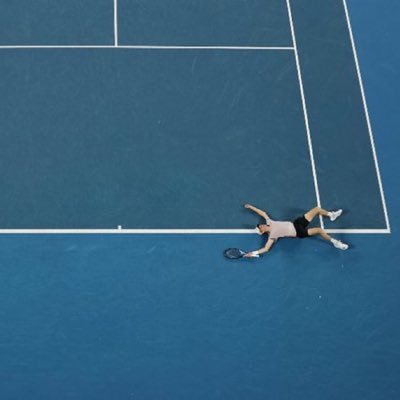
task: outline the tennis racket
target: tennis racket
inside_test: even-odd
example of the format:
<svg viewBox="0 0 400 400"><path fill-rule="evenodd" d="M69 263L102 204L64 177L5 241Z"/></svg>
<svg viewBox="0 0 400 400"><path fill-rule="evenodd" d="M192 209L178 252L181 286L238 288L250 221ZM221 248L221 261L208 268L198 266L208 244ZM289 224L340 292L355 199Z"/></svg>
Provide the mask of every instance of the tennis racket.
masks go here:
<svg viewBox="0 0 400 400"><path fill-rule="evenodd" d="M229 259L238 259L243 258L246 253L247 252L240 250L242 249L234 248L229 248L225 250L224 251L224 256Z"/></svg>
<svg viewBox="0 0 400 400"><path fill-rule="evenodd" d="M244 257L247 252L237 248L229 248L225 250L224 251L224 256L229 259L239 259ZM259 255L254 255L250 257L252 258L253 257L259 257Z"/></svg>

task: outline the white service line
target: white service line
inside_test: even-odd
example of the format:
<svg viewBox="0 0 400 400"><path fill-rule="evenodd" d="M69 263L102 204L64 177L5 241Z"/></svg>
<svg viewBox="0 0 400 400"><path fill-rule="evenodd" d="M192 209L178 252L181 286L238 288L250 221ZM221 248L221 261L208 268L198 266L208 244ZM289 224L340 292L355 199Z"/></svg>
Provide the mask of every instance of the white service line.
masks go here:
<svg viewBox="0 0 400 400"><path fill-rule="evenodd" d="M317 206L321 208L321 203L320 198L318 181L316 171L312 142L309 124L307 108L304 91L301 70L297 47L297 45L294 26L291 9L290 0L286 0L290 25L295 56L299 83L305 123L311 163L312 171L317 202ZM319 216L320 224L323 229L324 227L322 216Z"/></svg>
<svg viewBox="0 0 400 400"><path fill-rule="evenodd" d="M117 47L118 45L118 0L114 0L114 46Z"/></svg>
<svg viewBox="0 0 400 400"><path fill-rule="evenodd" d="M156 45L0 45L0 49L6 50L7 49L138 49L161 50L238 50L261 51L275 50L278 51L293 51L294 47L275 47L253 46L178 46Z"/></svg>
<svg viewBox="0 0 400 400"><path fill-rule="evenodd" d="M386 225L389 234L390 232L390 225L384 192L376 151L374 141L368 110L362 79L359 64L358 58L353 35L352 30L348 9L347 5L346 0L343 0L343 4L346 16L347 23L353 52L359 83L367 123L371 144L376 173L382 202Z"/></svg>
<svg viewBox="0 0 400 400"><path fill-rule="evenodd" d="M166 46L159 45L161 46L155 45L121 45L117 48L134 49L175 49L182 50L189 49L220 50L274 50L278 51L283 50L288 50L293 51L295 47L285 47L283 46L279 47L257 46L197 46L189 46L191 45L183 46Z"/></svg>

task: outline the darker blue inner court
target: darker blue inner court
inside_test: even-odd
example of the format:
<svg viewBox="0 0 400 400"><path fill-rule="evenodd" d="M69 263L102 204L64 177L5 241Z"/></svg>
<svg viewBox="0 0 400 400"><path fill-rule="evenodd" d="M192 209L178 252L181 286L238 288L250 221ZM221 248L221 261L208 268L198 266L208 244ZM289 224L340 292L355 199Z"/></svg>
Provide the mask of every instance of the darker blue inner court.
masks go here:
<svg viewBox="0 0 400 400"><path fill-rule="evenodd" d="M12 1L0 0L0 45L110 45L114 43L113 34L113 0L71 0L65 1L43 0L24 0Z"/></svg>
<svg viewBox="0 0 400 400"><path fill-rule="evenodd" d="M0 62L2 92L7 100L0 112L4 132L0 140L0 162L3 178L3 190L0 196L0 206L3 210L1 226L5 228L114 228L118 225L129 228L241 228L238 218L242 205L248 200L260 205L266 202L278 212L299 208L304 209L314 204L314 190L294 58L291 51L269 52L172 50L144 51L87 49L51 50L7 50Z"/></svg>
<svg viewBox="0 0 400 400"><path fill-rule="evenodd" d="M148 2L118 1L118 22L114 27L112 6L106 13L102 2L95 13L87 18L89 6L80 8L73 2L56 9L43 1L34 9L12 6L8 18L29 27L31 43L87 44L112 43L117 35L121 44L161 45L287 46L284 50L192 49L2 49L0 64L0 87L3 93L0 120L2 128L0 158L3 189L0 195L0 206L3 211L0 227L4 229L79 229L114 228L118 225L128 228L198 228L217 229L248 228L239 211L244 203L251 202L270 211L275 218L293 219L317 204L317 192L324 208L344 208L344 216L330 228L379 229L387 228L372 146L344 9L341 1L312 2L307 6L296 0L290 2L302 76L299 80L286 1L267 1L202 4L192 1L167 3L154 0ZM40 18L50 12L52 23L66 15L66 25L58 24L53 35L33 22ZM15 42L3 37L3 43L30 43L22 37L14 35ZM309 119L310 137L308 141L305 120ZM315 159L315 178L310 158L312 152ZM107 40L96 35L97 29L108 36ZM299 89L304 89L304 105ZM74 38L62 34L74 32ZM45 42L40 35L52 38ZM72 20L77 29L71 29Z"/></svg>
<svg viewBox="0 0 400 400"><path fill-rule="evenodd" d="M133 0L119 0L118 4L120 19L119 29L120 43L128 45L196 45L211 46L291 46L292 42L288 18L286 2L282 0L225 1L205 0L200 1L194 0L149 0L143 1Z"/></svg>

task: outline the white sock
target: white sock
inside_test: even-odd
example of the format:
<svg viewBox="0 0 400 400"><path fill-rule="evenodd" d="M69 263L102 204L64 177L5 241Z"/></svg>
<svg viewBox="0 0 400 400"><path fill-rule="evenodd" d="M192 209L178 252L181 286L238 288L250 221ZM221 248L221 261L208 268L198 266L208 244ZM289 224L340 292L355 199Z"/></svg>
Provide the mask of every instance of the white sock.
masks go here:
<svg viewBox="0 0 400 400"><path fill-rule="evenodd" d="M343 210L341 209L334 211L330 211L329 210L328 215L331 221L334 221L335 220L342 214Z"/></svg>

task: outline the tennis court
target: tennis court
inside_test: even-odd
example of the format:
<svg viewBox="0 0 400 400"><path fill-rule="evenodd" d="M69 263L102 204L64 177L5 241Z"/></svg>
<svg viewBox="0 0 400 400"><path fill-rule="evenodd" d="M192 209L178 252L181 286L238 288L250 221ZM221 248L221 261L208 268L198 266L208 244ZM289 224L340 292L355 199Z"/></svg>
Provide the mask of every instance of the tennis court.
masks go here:
<svg viewBox="0 0 400 400"><path fill-rule="evenodd" d="M398 175L397 147L398 57L391 47L398 32L395 15L400 9L393 0L385 8L376 1L337 0L169 1L153 0L21 1L10 3L0 0L0 174L1 178L0 261L1 300L0 305L0 398L152 399L303 399L396 399L400 393L399 380L398 263ZM259 260L224 261L222 251L225 247L258 248L264 239L253 234L258 219L242 207L249 202L267 210L275 219L292 219L317 204L329 209L344 208L344 214L337 222L315 221L352 247L344 253L318 240L280 241L269 254Z"/></svg>

